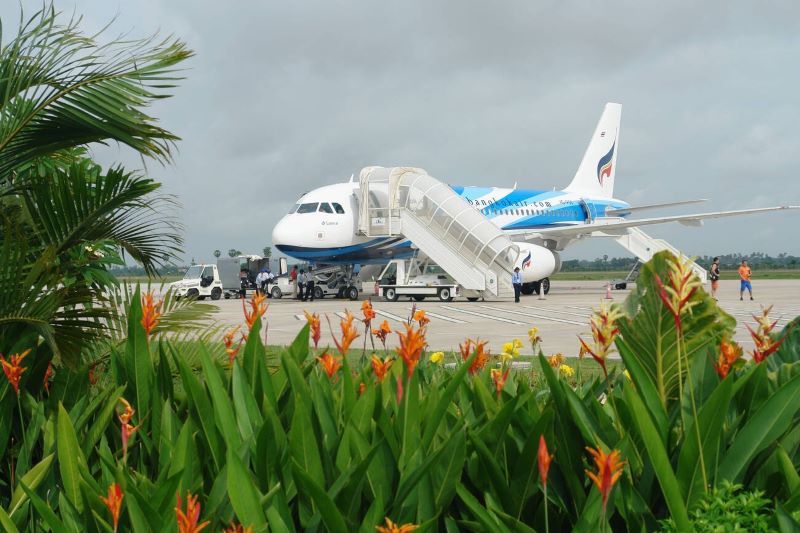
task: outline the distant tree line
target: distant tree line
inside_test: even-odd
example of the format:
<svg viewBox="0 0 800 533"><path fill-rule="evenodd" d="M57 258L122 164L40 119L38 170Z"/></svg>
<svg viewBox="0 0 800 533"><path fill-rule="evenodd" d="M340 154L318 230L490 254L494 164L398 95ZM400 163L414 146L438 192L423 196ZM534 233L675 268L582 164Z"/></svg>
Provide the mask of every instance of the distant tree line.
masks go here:
<svg viewBox="0 0 800 533"><path fill-rule="evenodd" d="M800 269L800 257L781 252L776 258L762 252L755 252L748 254L736 253L720 255L720 265L722 269L737 269L742 260L747 260L750 267L754 270L761 270L784 269L791 270ZM562 262L561 272L603 271L616 270L629 270L635 263L637 258L627 257L617 257L611 258L606 256L590 260L580 259L566 260ZM696 262L708 269L714 256L706 256L697 257Z"/></svg>

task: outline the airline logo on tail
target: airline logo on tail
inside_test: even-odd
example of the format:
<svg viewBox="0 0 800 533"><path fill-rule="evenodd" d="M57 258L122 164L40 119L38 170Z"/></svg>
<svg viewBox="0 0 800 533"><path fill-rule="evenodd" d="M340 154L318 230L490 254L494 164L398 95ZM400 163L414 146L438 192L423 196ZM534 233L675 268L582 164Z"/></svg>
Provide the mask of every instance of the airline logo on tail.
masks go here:
<svg viewBox="0 0 800 533"><path fill-rule="evenodd" d="M608 153L599 160L597 168L597 173L598 181L602 187L604 178L611 176L612 166L612 160L614 155L615 145L615 141Z"/></svg>
<svg viewBox="0 0 800 533"><path fill-rule="evenodd" d="M524 270L530 267L531 265L531 253L530 250L524 260L523 258L522 265L522 269Z"/></svg>

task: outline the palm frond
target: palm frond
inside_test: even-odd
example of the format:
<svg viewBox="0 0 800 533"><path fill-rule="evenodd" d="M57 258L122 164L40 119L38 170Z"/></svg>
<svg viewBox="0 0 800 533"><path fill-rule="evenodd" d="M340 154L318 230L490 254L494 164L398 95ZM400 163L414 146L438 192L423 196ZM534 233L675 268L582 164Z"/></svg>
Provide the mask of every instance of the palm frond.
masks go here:
<svg viewBox="0 0 800 533"><path fill-rule="evenodd" d="M18 36L0 49L0 184L6 185L12 180L14 170L36 158L66 148L97 142L116 141L127 145L144 155L162 161L169 160L174 142L178 137L157 125L156 120L142 111L155 100L168 97L166 90L173 88L180 78L176 66L193 55L184 44L175 38L160 39L156 36L138 40L115 40L102 44L96 40L103 35L85 36L79 31L80 19L70 19L65 25L59 22L60 16L50 4L25 22Z"/></svg>

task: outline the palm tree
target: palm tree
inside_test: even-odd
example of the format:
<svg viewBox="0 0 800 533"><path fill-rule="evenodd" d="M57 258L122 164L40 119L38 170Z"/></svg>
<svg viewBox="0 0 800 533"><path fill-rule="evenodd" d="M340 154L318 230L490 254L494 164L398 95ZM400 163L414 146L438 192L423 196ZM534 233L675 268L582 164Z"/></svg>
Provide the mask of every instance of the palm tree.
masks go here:
<svg viewBox="0 0 800 533"><path fill-rule="evenodd" d="M215 258L219 258L221 255L221 251L219 249L215 249L217 250L214 250L213 254Z"/></svg>
<svg viewBox="0 0 800 533"><path fill-rule="evenodd" d="M239 256L239 250L238 250L235 248L230 248L232 249L228 250L228 257L236 257L238 254Z"/></svg>
<svg viewBox="0 0 800 533"><path fill-rule="evenodd" d="M84 147L92 143L118 142L160 162L168 163L176 137L142 111L154 101L169 96L164 92L177 82L176 66L193 54L176 39L117 40L102 44L79 31L79 18L60 23L61 17L50 4L23 23L18 35L0 48L0 353L36 345L40 337L66 364L75 363L81 348L98 337L109 325L108 291L117 283L106 268L128 256L141 263L150 276L176 256L181 247L180 226L173 217L175 199L157 192L160 184L138 173L115 167L105 171L88 158Z"/></svg>
<svg viewBox="0 0 800 533"><path fill-rule="evenodd" d="M271 255L271 247L269 246L265 246L262 251L263 253L263 257L267 259L269 259Z"/></svg>

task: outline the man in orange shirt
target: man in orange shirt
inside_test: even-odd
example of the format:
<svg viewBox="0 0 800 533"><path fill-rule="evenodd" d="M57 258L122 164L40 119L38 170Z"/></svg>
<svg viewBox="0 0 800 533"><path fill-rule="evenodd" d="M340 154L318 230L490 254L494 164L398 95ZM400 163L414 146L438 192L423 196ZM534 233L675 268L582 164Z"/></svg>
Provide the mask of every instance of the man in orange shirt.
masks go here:
<svg viewBox="0 0 800 533"><path fill-rule="evenodd" d="M742 260L741 266L739 267L738 271L740 278L740 301L743 300L743 294L745 289L747 289L750 296L750 300L753 300L752 288L750 280L751 276L751 269L747 264L747 260Z"/></svg>

